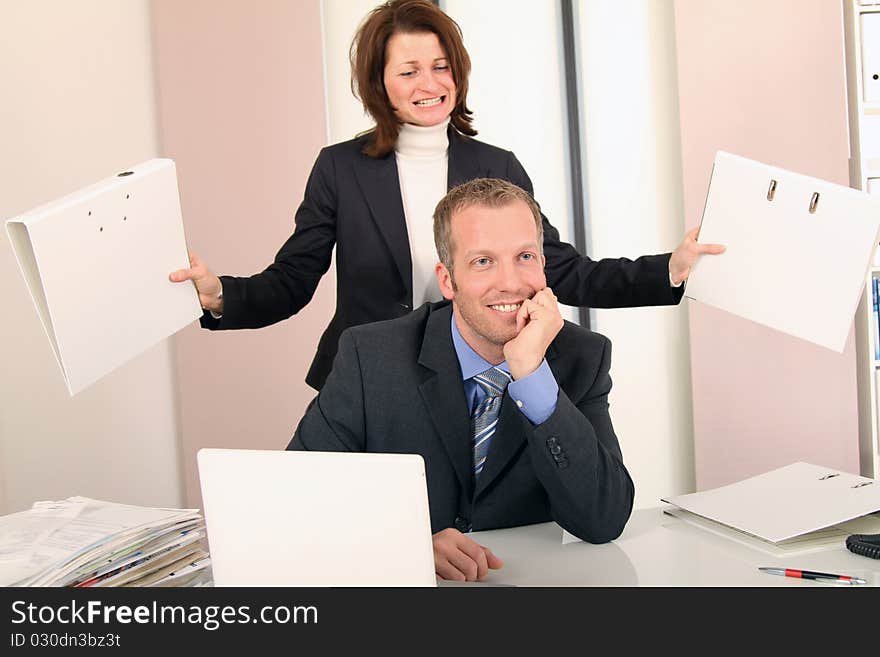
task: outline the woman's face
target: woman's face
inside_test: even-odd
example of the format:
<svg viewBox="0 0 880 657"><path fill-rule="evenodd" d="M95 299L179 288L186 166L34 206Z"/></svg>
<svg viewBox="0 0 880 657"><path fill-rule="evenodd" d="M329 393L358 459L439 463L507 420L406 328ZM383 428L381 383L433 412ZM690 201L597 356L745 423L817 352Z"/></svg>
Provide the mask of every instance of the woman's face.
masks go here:
<svg viewBox="0 0 880 657"><path fill-rule="evenodd" d="M421 126L433 126L445 121L452 111L456 102L456 88L446 55L435 33L395 33L386 44L384 82L388 98L399 119L403 122Z"/></svg>

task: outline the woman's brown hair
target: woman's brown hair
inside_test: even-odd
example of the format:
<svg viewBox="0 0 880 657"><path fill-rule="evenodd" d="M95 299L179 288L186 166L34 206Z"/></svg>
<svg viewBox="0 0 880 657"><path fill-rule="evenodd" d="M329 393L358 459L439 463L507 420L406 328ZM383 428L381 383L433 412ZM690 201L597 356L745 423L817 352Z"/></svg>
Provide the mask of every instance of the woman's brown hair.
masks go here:
<svg viewBox="0 0 880 657"><path fill-rule="evenodd" d="M387 96L384 84L384 77L386 46L392 35L399 33L434 33L446 55L456 87L456 104L450 115L450 123L461 133L471 136L478 134L472 126L472 112L467 108L466 99L471 65L458 24L435 5L427 0L390 0L372 10L360 26L351 44L350 57L352 72L351 83L352 91L376 122L375 128L371 131L363 152L370 157L384 157L395 148L400 128L400 122Z"/></svg>

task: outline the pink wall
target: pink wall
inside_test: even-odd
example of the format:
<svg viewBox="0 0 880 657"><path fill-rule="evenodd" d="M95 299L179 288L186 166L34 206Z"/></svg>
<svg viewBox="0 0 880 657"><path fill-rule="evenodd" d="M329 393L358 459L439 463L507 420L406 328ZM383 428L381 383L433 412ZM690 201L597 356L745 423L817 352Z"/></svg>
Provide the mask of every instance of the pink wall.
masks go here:
<svg viewBox="0 0 880 657"><path fill-rule="evenodd" d="M675 0L685 210L688 227L699 224L715 152L720 149L837 183L848 184L848 145L841 2L826 0ZM853 332L842 355L695 302L690 302L690 318L696 478L697 489L718 486L799 460L858 473L857 404ZM802 267L828 267L829 263L803 262ZM816 299L816 314L823 312L821 299Z"/></svg>
<svg viewBox="0 0 880 657"><path fill-rule="evenodd" d="M256 6L234 0L153 0L153 15L161 153L176 160L187 242L219 274L248 275L263 269L292 230L294 212L301 199L306 179L325 136L319 0L263 0ZM303 381L320 333L332 314L333 286L326 276L312 303L294 319L257 331L208 332L193 325L176 335L176 346L186 504L201 505L195 455L203 446L278 449L285 447L313 392Z"/></svg>

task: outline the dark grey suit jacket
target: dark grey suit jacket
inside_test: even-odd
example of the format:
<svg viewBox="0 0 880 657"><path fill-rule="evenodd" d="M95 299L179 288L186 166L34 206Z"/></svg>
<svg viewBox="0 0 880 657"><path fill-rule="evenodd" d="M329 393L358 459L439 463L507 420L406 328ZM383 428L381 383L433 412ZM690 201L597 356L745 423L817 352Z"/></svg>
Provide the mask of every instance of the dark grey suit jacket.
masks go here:
<svg viewBox="0 0 880 657"><path fill-rule="evenodd" d="M560 387L556 411L541 425L533 426L506 392L484 470L475 482L473 475L469 411L450 327L452 307L448 301L424 305L404 318L351 328L343 333L332 372L299 425L288 449L421 454L425 462L432 527L434 533L448 527L476 531L554 520L582 540L599 543L618 537L630 515L635 488L625 467L608 411L609 375L611 344L607 338L567 322L548 350L546 359Z"/></svg>
<svg viewBox="0 0 880 657"><path fill-rule="evenodd" d="M305 381L319 390L329 373L342 331L351 326L403 316L412 310L412 260L394 152L383 158L369 158L361 152L366 136L323 148L316 161L295 219L295 232L283 245L268 269L251 277L221 276L224 293L224 313L220 321L205 312L201 326L212 329L260 328L285 319L301 310L311 299L320 280L329 267L335 244L336 251L337 301L335 314L323 335ZM605 308L678 304L684 288L670 288L668 277L669 254L645 256L634 261L622 258L595 261L580 255L572 246L559 240L559 232L544 218L543 224L547 282L561 303L573 306ZM513 153L464 136L450 128L448 158L448 188L481 177L503 178L532 193L532 182Z"/></svg>

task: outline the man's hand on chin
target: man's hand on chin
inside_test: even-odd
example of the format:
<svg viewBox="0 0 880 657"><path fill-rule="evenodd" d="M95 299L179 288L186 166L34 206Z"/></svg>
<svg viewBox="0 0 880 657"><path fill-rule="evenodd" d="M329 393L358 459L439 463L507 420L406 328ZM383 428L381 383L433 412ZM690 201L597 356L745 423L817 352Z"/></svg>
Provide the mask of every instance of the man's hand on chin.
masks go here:
<svg viewBox="0 0 880 657"><path fill-rule="evenodd" d="M536 370L543 362L547 348L562 328L564 323L556 298L551 289L547 287L538 292L531 298L524 301L517 314L517 336L504 345L504 356L514 380L522 379Z"/></svg>

